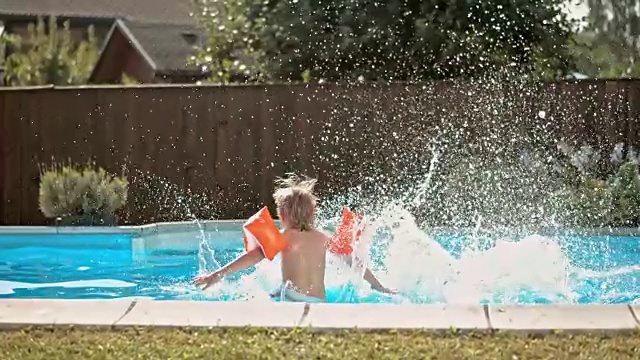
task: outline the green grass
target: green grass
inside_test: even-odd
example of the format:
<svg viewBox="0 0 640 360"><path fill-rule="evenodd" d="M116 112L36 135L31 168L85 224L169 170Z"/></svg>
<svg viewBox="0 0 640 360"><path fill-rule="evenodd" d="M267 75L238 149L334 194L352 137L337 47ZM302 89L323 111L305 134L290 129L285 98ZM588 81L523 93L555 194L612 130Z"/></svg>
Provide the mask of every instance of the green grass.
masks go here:
<svg viewBox="0 0 640 360"><path fill-rule="evenodd" d="M205 330L152 328L107 330L59 328L52 329L40 328L25 330L0 332L0 360L22 359L65 360L82 359L282 359L462 359L576 359L640 359L640 332L630 332L613 335L596 334L574 335L567 334L523 335L500 333L438 333L410 331L312 333L304 330L228 329Z"/></svg>

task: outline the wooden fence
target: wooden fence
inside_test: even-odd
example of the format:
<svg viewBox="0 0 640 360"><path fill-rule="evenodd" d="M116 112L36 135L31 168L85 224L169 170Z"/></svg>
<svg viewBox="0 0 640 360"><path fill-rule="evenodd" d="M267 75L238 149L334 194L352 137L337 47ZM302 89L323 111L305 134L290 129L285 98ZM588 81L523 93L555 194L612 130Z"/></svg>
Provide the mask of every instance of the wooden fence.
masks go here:
<svg viewBox="0 0 640 360"><path fill-rule="evenodd" d="M572 81L525 86L510 84L444 82L414 85L397 84L342 87L335 85L166 86L52 88L20 88L0 90L0 224L46 224L38 206L39 164L61 161L85 162L90 159L112 172L125 172L132 183L129 203L121 215L126 223L139 223L185 217L176 207L181 193L193 203L190 211L201 217L244 217L263 204L270 204L274 178L291 170L318 177L321 195L341 191L377 173L392 177L420 169L430 156L430 146L488 151L496 157L527 145L549 144L558 140L607 146L620 142L639 145L640 81L616 81Z"/></svg>

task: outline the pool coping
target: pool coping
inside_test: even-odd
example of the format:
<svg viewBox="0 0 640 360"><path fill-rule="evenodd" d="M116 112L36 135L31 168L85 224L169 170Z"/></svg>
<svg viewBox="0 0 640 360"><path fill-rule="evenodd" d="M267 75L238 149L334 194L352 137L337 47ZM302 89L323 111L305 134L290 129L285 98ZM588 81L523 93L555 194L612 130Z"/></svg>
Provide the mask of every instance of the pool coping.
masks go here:
<svg viewBox="0 0 640 360"><path fill-rule="evenodd" d="M366 331L381 330L478 331L496 331L529 333L568 332L574 333L595 332L613 333L640 330L640 305L500 305L430 304L313 304L264 301L236 301L230 302L175 300L128 299L91 300L23 299L0 299L0 330L14 330L31 327L43 327L59 326L120 328L125 327L220 328L254 327L267 328L306 328L316 331L335 331L353 329Z"/></svg>
<svg viewBox="0 0 640 360"><path fill-rule="evenodd" d="M205 231L237 230L239 225L243 224L247 220L235 220L209 220L172 222L161 222L142 225L108 226L18 226L11 225L7 226L0 226L0 234L24 235L47 234L66 234L70 235L77 234L129 234L141 236L151 235L159 233L166 233L199 230L201 227Z"/></svg>
<svg viewBox="0 0 640 360"><path fill-rule="evenodd" d="M171 222L161 222L143 225L132 225L108 227L102 226L0 226L0 235L27 235L50 234L128 234L142 236L164 233L171 233L197 230L212 231L238 230L238 226L242 225L247 220L237 219L229 219L227 220L210 220ZM517 229L515 232L527 235L536 234L542 235L549 234L567 234L589 236L627 236L640 237L640 227L595 228L578 227L572 228L536 228L527 233ZM492 232L487 230L479 231L472 228L433 227L428 231L435 234L482 234ZM509 230L498 230L495 232L508 234Z"/></svg>

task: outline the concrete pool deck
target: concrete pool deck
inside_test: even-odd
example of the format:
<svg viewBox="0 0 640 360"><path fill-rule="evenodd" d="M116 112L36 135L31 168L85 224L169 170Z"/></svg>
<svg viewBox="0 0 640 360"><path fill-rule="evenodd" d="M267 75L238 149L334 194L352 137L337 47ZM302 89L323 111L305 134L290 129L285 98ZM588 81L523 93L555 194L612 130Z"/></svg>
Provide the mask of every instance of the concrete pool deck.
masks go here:
<svg viewBox="0 0 640 360"><path fill-rule="evenodd" d="M491 331L496 330L535 333L555 331L574 332L614 332L640 329L638 318L640 305L538 305L518 306L496 305L416 305L378 304L315 304L293 303L186 301L174 300L161 301L142 299L86 300L22 299L0 300L0 329L7 330L38 326L115 327L137 327L152 326L156 327L223 328L235 327L304 328L321 331L349 329L368 330L401 329L413 329L439 331L455 330Z"/></svg>
<svg viewBox="0 0 640 360"><path fill-rule="evenodd" d="M119 327L142 326L179 327L240 327L311 328L317 330L361 329L366 330L391 329L423 329L441 331L450 329L487 331L498 330L525 332L545 332L557 330L569 332L628 331L640 328L640 305L532 305L390 304L323 304L279 303L268 301L238 301L234 302L163 300L159 301L143 298L125 298L108 300L8 299L0 299L0 329L13 329L36 326L80 326ZM197 246L199 239L186 239L176 235L193 231L237 233L243 220L216 220L199 222L162 223L138 226L104 227L0 226L0 235L19 235L133 234L132 250L190 248ZM629 236L640 237L640 228L622 228L618 229L573 229L568 232L596 236ZM434 229L434 232L452 233L446 229ZM556 234L559 229L549 229ZM455 230L462 234L466 230Z"/></svg>

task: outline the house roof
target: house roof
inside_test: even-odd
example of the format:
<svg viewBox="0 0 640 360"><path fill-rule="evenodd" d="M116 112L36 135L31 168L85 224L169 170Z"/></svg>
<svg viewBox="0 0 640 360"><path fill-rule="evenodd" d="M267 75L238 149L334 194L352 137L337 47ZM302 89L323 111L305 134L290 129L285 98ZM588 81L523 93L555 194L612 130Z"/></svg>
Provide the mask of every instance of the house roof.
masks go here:
<svg viewBox="0 0 640 360"><path fill-rule="evenodd" d="M105 42L94 71L99 65L115 31L121 32L136 50L154 70L157 75L183 73L200 73L200 69L194 65L188 64L188 58L197 51L197 46L201 45L205 38L201 29L193 25L187 24L148 23L122 20L116 20Z"/></svg>
<svg viewBox="0 0 640 360"><path fill-rule="evenodd" d="M193 24L195 19L191 16L192 8L191 0L0 0L0 15L25 16L44 16L53 15L61 17L96 18L103 18L112 19L121 18L136 21L163 23L188 24Z"/></svg>
<svg viewBox="0 0 640 360"><path fill-rule="evenodd" d="M127 21L121 21L118 24L134 46L138 46L147 54L144 56L150 60L157 74L168 72L185 71L196 71L197 67L193 65L188 65L188 58L196 52L197 46L202 44L204 36L201 30L195 26L186 24L168 24L146 23Z"/></svg>

